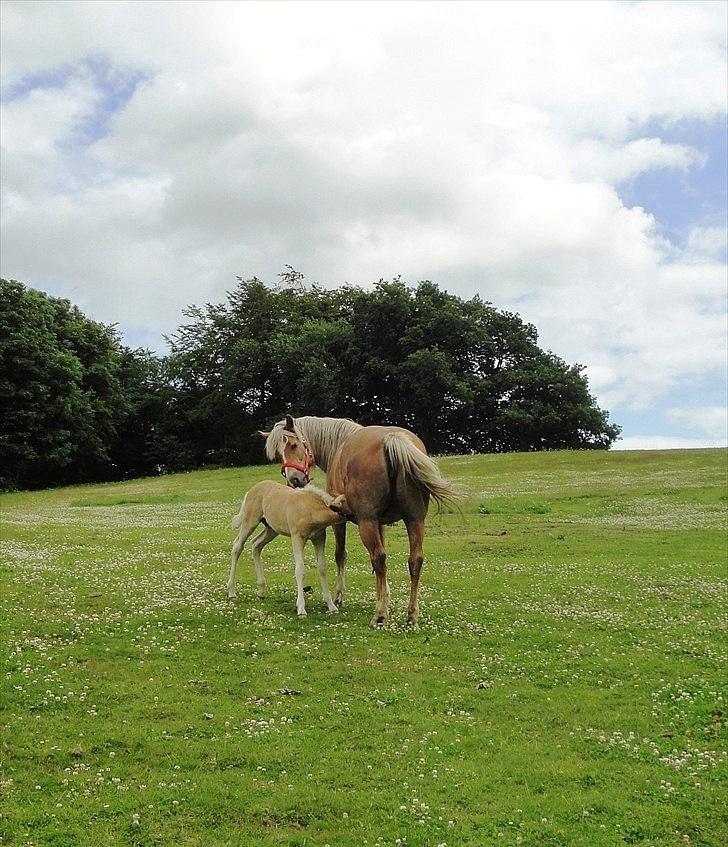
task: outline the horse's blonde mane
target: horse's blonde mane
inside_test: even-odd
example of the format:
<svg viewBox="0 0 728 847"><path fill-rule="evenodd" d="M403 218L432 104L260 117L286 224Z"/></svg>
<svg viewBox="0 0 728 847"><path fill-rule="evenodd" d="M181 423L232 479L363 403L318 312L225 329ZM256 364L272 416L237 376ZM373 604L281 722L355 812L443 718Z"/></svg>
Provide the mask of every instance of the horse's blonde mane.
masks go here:
<svg viewBox="0 0 728 847"><path fill-rule="evenodd" d="M354 432L362 428L360 424L345 418L305 416L294 419L295 428L307 441L313 453L316 465L325 471L327 468L340 444ZM285 420L275 423L266 441L266 454L269 459L273 460L280 455L285 424Z"/></svg>

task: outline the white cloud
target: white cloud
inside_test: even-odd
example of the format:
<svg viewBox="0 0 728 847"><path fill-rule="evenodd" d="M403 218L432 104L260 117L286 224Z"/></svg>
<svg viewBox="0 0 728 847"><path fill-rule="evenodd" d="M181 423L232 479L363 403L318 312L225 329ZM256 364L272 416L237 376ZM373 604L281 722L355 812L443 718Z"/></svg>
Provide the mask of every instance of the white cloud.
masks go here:
<svg viewBox="0 0 728 847"><path fill-rule="evenodd" d="M446 3L3 3L3 80L12 87L27 75L66 64L77 69L61 87L36 89L9 102L3 115L4 170L3 273L41 286L51 281L97 318L167 331L179 324L183 305L221 297L236 273L272 279L288 261L324 284L365 283L400 272L409 280L430 278L465 296L477 292L537 323L544 344L568 359L584 362L601 403L644 407L685 380L721 369L725 356L725 259L718 231L697 225L683 251L661 238L658 223L643 209L624 206L619 185L649 170L700 168L702 151L657 138L654 123L712 119L725 109L725 7L719 3ZM100 84L81 62L92 55L149 77L112 119L106 136L85 147L78 142L78 125L93 120L103 100ZM637 128L651 120L643 138Z"/></svg>
<svg viewBox="0 0 728 847"><path fill-rule="evenodd" d="M2 127L3 193L10 203L14 197L19 202L63 188L68 188L67 167L68 151L81 124L95 109L99 101L99 93L88 73L78 72L61 88L35 88L24 98L4 103L0 109L0 123Z"/></svg>
<svg viewBox="0 0 728 847"><path fill-rule="evenodd" d="M726 447L726 439L691 438L678 436L669 436L656 435L652 436L627 436L616 442L611 449L618 450L658 450L689 449Z"/></svg>
<svg viewBox="0 0 728 847"><path fill-rule="evenodd" d="M688 241L688 255L694 255L698 261L708 258L720 262L724 262L728 251L728 230L724 227L711 226L713 227L695 227L690 231Z"/></svg>
<svg viewBox="0 0 728 847"><path fill-rule="evenodd" d="M698 432L715 439L721 439L725 441L728 437L728 408L724 406L708 406L688 408L674 408L667 411L668 417L678 423L685 425L688 429Z"/></svg>

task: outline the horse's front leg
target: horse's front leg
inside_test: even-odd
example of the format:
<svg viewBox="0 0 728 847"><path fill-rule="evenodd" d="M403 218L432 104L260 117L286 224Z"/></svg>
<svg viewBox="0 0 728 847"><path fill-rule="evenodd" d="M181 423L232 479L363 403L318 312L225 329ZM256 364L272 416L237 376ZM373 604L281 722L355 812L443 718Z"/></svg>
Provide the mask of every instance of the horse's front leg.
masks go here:
<svg viewBox="0 0 728 847"><path fill-rule="evenodd" d="M323 600L327 607L329 612L334 613L340 611L332 599L327 577L327 564L325 554L325 530L311 538L315 549L317 565L321 586Z"/></svg>
<svg viewBox="0 0 728 847"><path fill-rule="evenodd" d="M345 591L345 571L347 555L346 552L346 522L333 525L333 531L335 539L335 558L337 569L335 596L334 602L339 609L343 608Z"/></svg>
<svg viewBox="0 0 728 847"><path fill-rule="evenodd" d="M423 563L423 553L422 548L424 532L424 520L418 520L406 522L410 551L408 563L411 581L411 591L407 617L408 624L415 624L418 616L418 592L419 578Z"/></svg>
<svg viewBox="0 0 728 847"><path fill-rule="evenodd" d="M292 536L291 539L295 564L295 576L297 588L297 595L296 610L299 618L306 617L304 589L305 565L303 552L305 540L299 536Z"/></svg>
<svg viewBox="0 0 728 847"><path fill-rule="evenodd" d="M386 574L386 555L378 522L361 520L359 524L359 531L362 542L369 552L372 567L376 577L376 592L377 600L374 618L372 620L372 627L380 627L385 621L388 614L388 605L389 589Z"/></svg>

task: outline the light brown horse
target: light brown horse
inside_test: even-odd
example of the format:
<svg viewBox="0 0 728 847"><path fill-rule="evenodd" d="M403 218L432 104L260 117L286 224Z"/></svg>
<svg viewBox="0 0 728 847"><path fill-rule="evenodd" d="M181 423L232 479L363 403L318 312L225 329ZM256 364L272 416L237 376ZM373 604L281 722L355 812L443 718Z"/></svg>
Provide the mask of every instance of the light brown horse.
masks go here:
<svg viewBox="0 0 728 847"><path fill-rule="evenodd" d="M415 623L418 615L418 585L423 562L424 522L431 497L440 504L452 502L458 495L457 487L443 478L436 464L427 454L423 442L407 429L390 426L363 426L346 419L306 416L295 419L288 415L286 420L276 423L270 432L261 433L266 439L266 454L272 460L278 457L282 460L282 472L290 486L302 487L309 483L314 462L328 473L326 487L331 494L343 494L353 521L357 523L361 539L368 551L376 578L376 608L372 626L380 626L386 620L389 608L389 585L387 580L384 525L404 520L409 540L409 566L411 589L407 616L408 622ZM345 540L346 524L335 525L337 576L335 603L343 605L345 586L344 576L346 557Z"/></svg>
<svg viewBox="0 0 728 847"><path fill-rule="evenodd" d="M296 609L299 617L306 617L304 590L305 566L303 552L305 543L310 539L314 545L323 598L329 611L334 613L339 610L332 600L328 584L325 551L325 528L345 521L342 515L347 509L343 496L334 497L312 486L303 490L295 490L285 485L266 480L255 484L247 493L243 500L238 514L233 518L232 527L239 530L231 551L231 566L228 583L228 598L236 597L236 565L246 540L262 522L263 529L252 542L252 551L257 580L257 596L262 599L266 593L266 582L261 554L264 547L279 534L290 537L294 554L297 597Z"/></svg>

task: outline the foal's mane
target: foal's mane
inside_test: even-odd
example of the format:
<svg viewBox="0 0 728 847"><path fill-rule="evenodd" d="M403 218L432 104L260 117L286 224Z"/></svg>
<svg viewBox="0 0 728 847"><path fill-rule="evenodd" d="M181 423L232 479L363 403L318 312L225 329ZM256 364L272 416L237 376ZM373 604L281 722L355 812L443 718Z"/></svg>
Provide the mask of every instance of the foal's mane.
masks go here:
<svg viewBox="0 0 728 847"><path fill-rule="evenodd" d="M288 489L294 492L303 492L317 495L324 503L326 505L330 506L335 501L336 497L321 489L309 483L305 488L293 489Z"/></svg>
<svg viewBox="0 0 728 847"><path fill-rule="evenodd" d="M305 416L294 419L295 428L307 441L313 454L317 466L326 471L334 455L340 444L356 431L362 428L360 424L345 418ZM266 441L266 456L273 461L281 452L282 438L286 421L280 421L274 425Z"/></svg>

